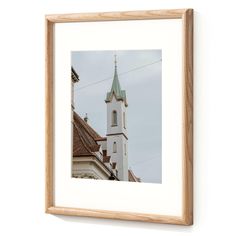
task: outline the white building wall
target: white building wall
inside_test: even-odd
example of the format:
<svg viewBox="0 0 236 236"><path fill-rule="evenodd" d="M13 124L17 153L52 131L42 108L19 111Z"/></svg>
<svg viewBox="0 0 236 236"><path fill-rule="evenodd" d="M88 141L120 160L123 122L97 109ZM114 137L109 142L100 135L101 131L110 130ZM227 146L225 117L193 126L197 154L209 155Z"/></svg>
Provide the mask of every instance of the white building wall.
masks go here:
<svg viewBox="0 0 236 236"><path fill-rule="evenodd" d="M77 176L80 178L82 177L87 178L92 176L96 179L103 179L108 180L110 176L110 175L107 171L103 170L100 166L97 165L95 161L91 161L91 158L81 158L80 157L81 161L74 161L73 166L72 174L73 176Z"/></svg>
<svg viewBox="0 0 236 236"><path fill-rule="evenodd" d="M106 150L107 148L107 141L106 140L102 141L104 140L100 141L97 141L97 144L100 145L101 145L102 150Z"/></svg>
<svg viewBox="0 0 236 236"><path fill-rule="evenodd" d="M123 112L125 112L125 116L127 121L127 110L125 106L123 101L117 101L113 95L112 101L107 103L107 134L122 133L123 133L127 136L128 135L127 130L127 122L124 123L126 123L124 126ZM117 119L118 123L117 126L112 126L112 112L115 110L117 113ZM123 127L125 126L126 128Z"/></svg>
<svg viewBox="0 0 236 236"><path fill-rule="evenodd" d="M113 95L112 101L108 103L107 104L107 155L111 157L111 161L117 163L118 177L119 179L124 181L128 181L128 150L127 129L127 123L125 120L125 124L124 126L123 112L125 112L125 117L127 121L127 110L125 106L123 101L117 101ZM117 112L117 126L112 126L112 114L114 110ZM116 142L117 148L117 152L113 152L113 146L114 142ZM125 152L125 144L126 146L126 155Z"/></svg>
<svg viewBox="0 0 236 236"><path fill-rule="evenodd" d="M128 151L125 155L125 150L124 146L125 144L128 150L128 140L122 135L113 135L107 137L107 152L108 156L111 156L111 161L117 163L118 177L121 180L128 181ZM113 143L116 142L117 146L117 151L115 154L113 151Z"/></svg>

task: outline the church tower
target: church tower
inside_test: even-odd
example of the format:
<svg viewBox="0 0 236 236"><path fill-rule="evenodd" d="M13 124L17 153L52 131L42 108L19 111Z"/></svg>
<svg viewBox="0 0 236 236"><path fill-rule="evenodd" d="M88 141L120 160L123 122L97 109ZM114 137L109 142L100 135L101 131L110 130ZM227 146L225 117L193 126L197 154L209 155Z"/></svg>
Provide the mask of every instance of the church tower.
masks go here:
<svg viewBox="0 0 236 236"><path fill-rule="evenodd" d="M121 88L118 77L117 70L117 65L116 54L115 57L115 68L113 81L111 89L108 93L105 101L107 105L107 155L111 157L111 161L117 163L118 176L119 180L128 181L128 144L127 125L126 120L127 122L127 113L126 115L128 105L127 103L126 94L125 90L121 90Z"/></svg>

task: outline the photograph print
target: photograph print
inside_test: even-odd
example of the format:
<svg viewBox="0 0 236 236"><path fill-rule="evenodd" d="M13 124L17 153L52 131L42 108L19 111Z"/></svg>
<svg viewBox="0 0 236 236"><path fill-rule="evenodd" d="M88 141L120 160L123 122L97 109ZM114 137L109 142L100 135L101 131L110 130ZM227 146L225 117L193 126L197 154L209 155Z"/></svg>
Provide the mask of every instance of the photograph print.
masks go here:
<svg viewBox="0 0 236 236"><path fill-rule="evenodd" d="M71 100L72 118L72 160L71 174L72 178L101 180L126 181L141 183L162 183L162 50L158 49L151 50L139 50L71 51L71 82L72 96Z"/></svg>

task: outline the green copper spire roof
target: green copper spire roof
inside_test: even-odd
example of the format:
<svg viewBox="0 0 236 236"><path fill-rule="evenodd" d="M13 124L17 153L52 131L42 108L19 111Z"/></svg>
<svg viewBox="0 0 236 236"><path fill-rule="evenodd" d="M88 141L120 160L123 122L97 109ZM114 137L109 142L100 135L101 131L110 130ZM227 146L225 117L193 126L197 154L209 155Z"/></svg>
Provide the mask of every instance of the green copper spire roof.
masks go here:
<svg viewBox="0 0 236 236"><path fill-rule="evenodd" d="M115 56L115 69L113 81L111 89L111 91L107 93L107 96L105 101L107 102L111 102L112 100L113 94L117 100L125 101L124 102L126 107L127 106L128 106L126 99L126 94L125 90L121 90L120 82L119 82L117 70L117 66L116 55Z"/></svg>

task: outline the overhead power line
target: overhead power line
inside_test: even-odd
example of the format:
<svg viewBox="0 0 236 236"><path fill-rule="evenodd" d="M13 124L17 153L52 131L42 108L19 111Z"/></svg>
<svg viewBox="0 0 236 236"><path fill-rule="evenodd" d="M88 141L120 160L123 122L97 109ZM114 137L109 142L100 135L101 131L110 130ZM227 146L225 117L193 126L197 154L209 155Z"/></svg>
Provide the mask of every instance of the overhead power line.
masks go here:
<svg viewBox="0 0 236 236"><path fill-rule="evenodd" d="M157 159L157 157L152 157L154 158L151 158L144 160L139 161L132 164L131 166L135 166L146 162L151 161L155 159Z"/></svg>
<svg viewBox="0 0 236 236"><path fill-rule="evenodd" d="M143 66L136 67L130 70L124 72L118 73L118 76L120 76L130 73L134 71L139 70L148 66L158 63L162 61L162 59L158 59L160 60L154 61L154 62L142 65ZM104 79L91 83L88 84L83 86L76 89L75 88L75 92L79 90L81 90L88 87L101 83L105 81L110 80L114 77L110 76L108 77L105 79Z"/></svg>

